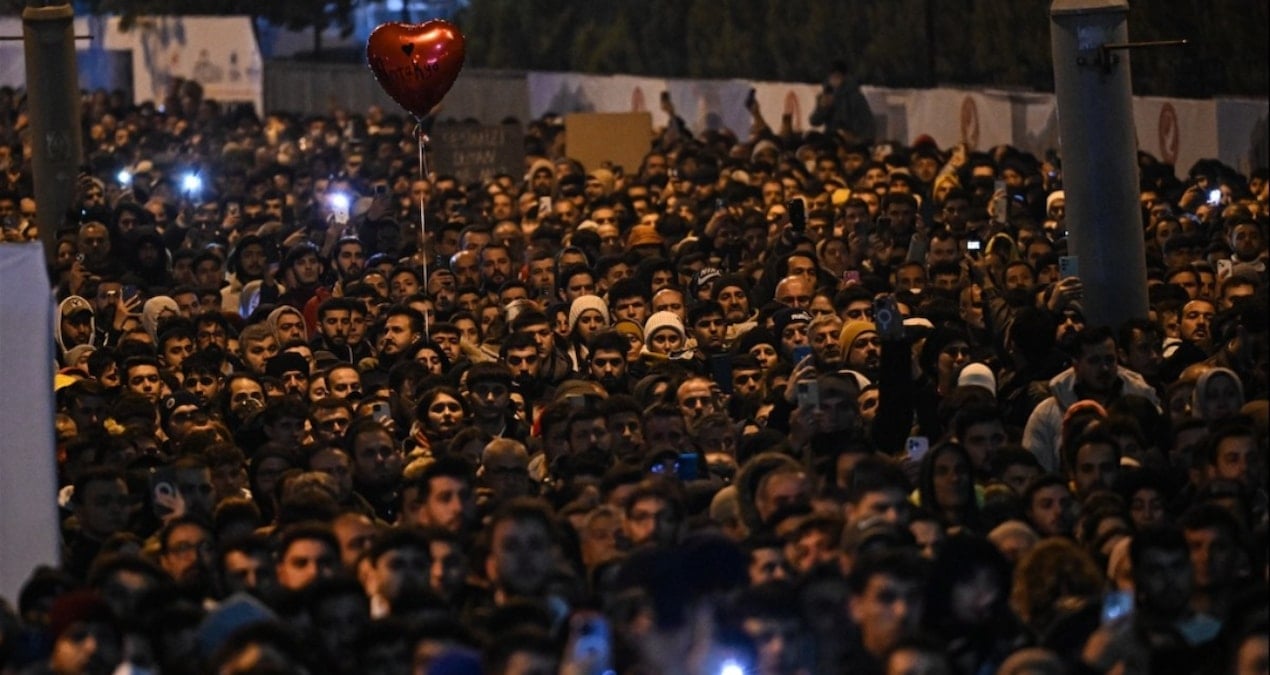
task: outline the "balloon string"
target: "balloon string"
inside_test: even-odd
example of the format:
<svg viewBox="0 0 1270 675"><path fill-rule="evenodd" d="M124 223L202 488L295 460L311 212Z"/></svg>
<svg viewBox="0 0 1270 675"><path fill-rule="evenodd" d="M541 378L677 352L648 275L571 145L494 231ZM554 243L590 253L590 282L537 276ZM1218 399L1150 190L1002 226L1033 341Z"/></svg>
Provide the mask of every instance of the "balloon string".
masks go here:
<svg viewBox="0 0 1270 675"><path fill-rule="evenodd" d="M420 222L418 247L422 260L424 286L426 290L428 282L428 253L426 247L426 197L422 197L420 201ZM429 138L422 128L422 120L417 120L416 129L418 144L420 180L428 182L428 175L426 153L426 148ZM424 336L430 338L430 330L428 314L425 310L424 315Z"/></svg>

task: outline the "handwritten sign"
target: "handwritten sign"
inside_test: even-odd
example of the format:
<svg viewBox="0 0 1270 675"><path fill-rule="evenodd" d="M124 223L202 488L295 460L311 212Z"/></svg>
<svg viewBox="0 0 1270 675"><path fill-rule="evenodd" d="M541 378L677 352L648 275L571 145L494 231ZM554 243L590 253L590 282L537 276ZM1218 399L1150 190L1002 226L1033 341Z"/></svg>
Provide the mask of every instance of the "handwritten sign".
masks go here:
<svg viewBox="0 0 1270 675"><path fill-rule="evenodd" d="M497 174L506 173L518 178L523 173L524 155L523 131L519 125L442 124L434 127L430 135L433 161L438 174L452 174L462 183L487 181Z"/></svg>

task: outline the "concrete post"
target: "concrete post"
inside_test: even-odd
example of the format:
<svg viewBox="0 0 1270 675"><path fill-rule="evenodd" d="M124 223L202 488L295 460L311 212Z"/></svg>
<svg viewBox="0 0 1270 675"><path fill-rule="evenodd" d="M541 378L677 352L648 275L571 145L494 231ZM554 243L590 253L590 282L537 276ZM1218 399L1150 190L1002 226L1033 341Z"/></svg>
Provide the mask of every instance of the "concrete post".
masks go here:
<svg viewBox="0 0 1270 675"><path fill-rule="evenodd" d="M45 250L45 258L51 265L56 253L57 229L61 227L74 200L82 156L80 117L80 100L74 43L73 10L69 4L38 6L34 0L23 11L26 78L33 154L32 163L38 227Z"/></svg>
<svg viewBox="0 0 1270 675"><path fill-rule="evenodd" d="M1105 51L1102 46L1128 42L1127 18L1129 9L1127 0L1054 0L1051 6L1051 42L1062 154L1069 255L1078 256L1078 273L1084 285L1083 309L1088 324L1115 327L1131 317L1147 317L1148 308L1144 238L1139 201L1139 178L1128 50Z"/></svg>

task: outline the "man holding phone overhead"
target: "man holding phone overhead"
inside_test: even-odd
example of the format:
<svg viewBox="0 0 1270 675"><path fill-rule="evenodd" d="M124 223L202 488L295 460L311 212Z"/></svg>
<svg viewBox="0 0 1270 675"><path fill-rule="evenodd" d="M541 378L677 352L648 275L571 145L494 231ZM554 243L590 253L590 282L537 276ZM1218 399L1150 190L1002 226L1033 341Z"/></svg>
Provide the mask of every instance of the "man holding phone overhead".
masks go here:
<svg viewBox="0 0 1270 675"><path fill-rule="evenodd" d="M846 63L839 60L832 63L821 93L818 97L815 111L811 114L810 123L814 126L824 126L827 133L844 137L849 141L872 140L875 136L875 123L872 111L857 82L848 75Z"/></svg>

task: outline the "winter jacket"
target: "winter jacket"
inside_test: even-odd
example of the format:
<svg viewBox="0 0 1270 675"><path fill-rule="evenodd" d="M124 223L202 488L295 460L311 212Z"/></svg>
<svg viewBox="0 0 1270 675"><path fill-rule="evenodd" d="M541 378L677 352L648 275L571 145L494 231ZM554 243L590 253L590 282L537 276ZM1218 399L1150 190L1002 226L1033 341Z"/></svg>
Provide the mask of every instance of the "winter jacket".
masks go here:
<svg viewBox="0 0 1270 675"><path fill-rule="evenodd" d="M1060 453L1062 424L1067 409L1081 399L1076 392L1076 375L1074 367L1065 370L1050 380L1049 385L1052 396L1041 403L1028 418L1023 437L1023 445L1036 456L1043 468L1048 472L1063 473ZM1158 410L1161 404L1153 387L1138 373L1123 367L1118 367L1117 374L1119 382L1112 397L1117 398L1126 395L1134 395L1149 399Z"/></svg>

